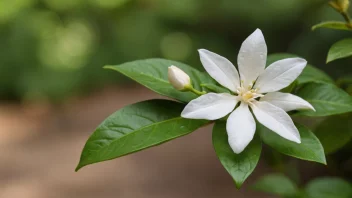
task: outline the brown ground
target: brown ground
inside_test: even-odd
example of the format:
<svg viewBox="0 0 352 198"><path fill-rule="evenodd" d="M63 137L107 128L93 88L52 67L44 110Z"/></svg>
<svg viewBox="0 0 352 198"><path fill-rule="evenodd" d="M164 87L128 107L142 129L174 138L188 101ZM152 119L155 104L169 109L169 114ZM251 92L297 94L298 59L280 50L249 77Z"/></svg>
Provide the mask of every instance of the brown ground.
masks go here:
<svg viewBox="0 0 352 198"><path fill-rule="evenodd" d="M141 87L135 88L126 89L110 88L83 98L71 99L61 108L52 108L44 104L32 105L12 105L6 104L0 105L0 198L7 198L146 198L210 198L221 197L252 198L256 197L265 198L273 197L253 192L248 189L253 180L261 175L268 169L261 163L254 173L241 190L236 190L232 180L220 164L213 150L211 142L211 128L207 127L189 135L150 149L118 159L85 167L76 174L74 170L85 142L91 133L102 120L116 110L128 104L147 99L161 97Z"/></svg>

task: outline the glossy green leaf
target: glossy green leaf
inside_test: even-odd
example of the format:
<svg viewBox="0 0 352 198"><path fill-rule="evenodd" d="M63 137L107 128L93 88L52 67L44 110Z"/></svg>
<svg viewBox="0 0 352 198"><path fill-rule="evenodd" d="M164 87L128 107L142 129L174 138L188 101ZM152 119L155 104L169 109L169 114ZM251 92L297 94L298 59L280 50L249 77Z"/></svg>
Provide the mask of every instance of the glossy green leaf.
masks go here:
<svg viewBox="0 0 352 198"><path fill-rule="evenodd" d="M247 147L239 154L235 154L231 148L228 142L228 138L226 130L226 122L221 121L217 121L213 129L213 136L212 134L213 141L213 145L216 153L220 161L229 174L232 176L237 187L240 188L244 182L254 170L259 160L261 152L262 146L261 148L261 143L258 137L255 137Z"/></svg>
<svg viewBox="0 0 352 198"><path fill-rule="evenodd" d="M163 100L150 100L127 106L117 111L102 122L88 140L82 152L80 161L76 171L85 166L90 164L113 159L119 157L151 147L190 133L194 131L209 122L208 121L202 120L191 120L180 117L181 112L185 105L173 101Z"/></svg>
<svg viewBox="0 0 352 198"><path fill-rule="evenodd" d="M334 44L333 44L328 53L327 59L327 63L328 63L337 59L345 58L351 56L352 56L352 38L348 38L350 39L344 39L339 41Z"/></svg>
<svg viewBox="0 0 352 198"><path fill-rule="evenodd" d="M345 145L352 139L352 116L350 115L336 115L338 116L333 116L329 117L325 120L315 129L315 133L318 138L322 144L324 148L325 153L328 154L332 153L343 147Z"/></svg>
<svg viewBox="0 0 352 198"><path fill-rule="evenodd" d="M317 162L319 163L326 164L326 161L323 148L319 140L309 129L302 125L296 123L296 126L300 133L301 139L301 143L299 144L290 141L283 138L272 131L261 125L257 127L260 135L263 142L276 150L281 153L287 155L304 160Z"/></svg>
<svg viewBox="0 0 352 198"><path fill-rule="evenodd" d="M306 186L305 190L308 198L351 198L352 196L352 187L351 183L348 183L348 182L338 178L320 178L312 181Z"/></svg>
<svg viewBox="0 0 352 198"><path fill-rule="evenodd" d="M352 111L352 97L341 89L332 84L318 83L309 83L298 90L299 91L295 94L301 97L307 101L312 105L313 105L316 111L315 112L310 110L301 111L296 115L315 116L325 116L346 113Z"/></svg>
<svg viewBox="0 0 352 198"><path fill-rule="evenodd" d="M255 190L282 196L288 196L292 197L298 193L298 189L296 185L289 178L282 174L270 174L258 179L252 187Z"/></svg>
<svg viewBox="0 0 352 198"><path fill-rule="evenodd" d="M306 83L311 82L319 82L330 83L334 83L334 81L324 72L317 68L313 66L308 64L302 72L300 76L296 79L297 85ZM269 65L274 62L283 59L287 58L300 57L298 56L293 54L285 53L278 53L276 54L272 54L268 56L267 61L267 65Z"/></svg>
<svg viewBox="0 0 352 198"><path fill-rule="evenodd" d="M190 77L193 85L196 89L200 90L203 88L199 85L202 83L213 84L214 80L207 74L199 71L185 64L178 62L169 60L161 59L147 59L145 60L139 60L125 63L120 65L110 66L105 66L104 68L112 69L117 71L134 80L148 88L162 95L172 98L176 99L183 102L188 102L194 99L198 96L193 93L189 92L183 92L179 91L172 87L168 80L168 66L174 65L178 67L187 73Z"/></svg>
<svg viewBox="0 0 352 198"><path fill-rule="evenodd" d="M313 31L319 28L338 29L336 30L351 30L351 26L350 28L345 22L335 21L327 21L325 22L324 22L314 25L312 28Z"/></svg>
<svg viewBox="0 0 352 198"><path fill-rule="evenodd" d="M301 74L296 80L297 80L298 84L302 84L312 82L316 82L329 83L334 84L334 81L326 73L315 67L310 65L307 65Z"/></svg>
<svg viewBox="0 0 352 198"><path fill-rule="evenodd" d="M219 93L231 93L231 91L223 87L213 84L201 84L201 86L207 89L212 92Z"/></svg>

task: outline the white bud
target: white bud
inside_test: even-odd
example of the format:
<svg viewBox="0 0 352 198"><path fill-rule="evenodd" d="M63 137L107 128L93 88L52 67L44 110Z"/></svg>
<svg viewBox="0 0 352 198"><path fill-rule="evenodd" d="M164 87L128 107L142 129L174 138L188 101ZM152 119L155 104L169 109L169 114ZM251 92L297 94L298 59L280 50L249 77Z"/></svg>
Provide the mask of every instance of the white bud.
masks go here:
<svg viewBox="0 0 352 198"><path fill-rule="evenodd" d="M339 3L341 8L343 12L347 12L349 8L350 3L349 0L340 0Z"/></svg>
<svg viewBox="0 0 352 198"><path fill-rule="evenodd" d="M331 0L329 3L331 6L339 12L343 13L348 11L350 2L348 1L350 0Z"/></svg>
<svg viewBox="0 0 352 198"><path fill-rule="evenodd" d="M191 80L189 76L183 71L177 67L175 66L170 66L168 69L168 79L171 84L174 88L178 90L183 91L188 87L191 87Z"/></svg>

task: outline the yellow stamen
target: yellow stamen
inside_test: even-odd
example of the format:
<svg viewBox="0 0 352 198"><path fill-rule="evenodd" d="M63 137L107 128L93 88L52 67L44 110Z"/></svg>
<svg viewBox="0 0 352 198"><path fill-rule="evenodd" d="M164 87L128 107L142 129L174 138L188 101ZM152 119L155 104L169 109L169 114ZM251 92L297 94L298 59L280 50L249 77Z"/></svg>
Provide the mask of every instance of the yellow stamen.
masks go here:
<svg viewBox="0 0 352 198"><path fill-rule="evenodd" d="M254 95L252 91L248 91L250 92L245 92L247 93L243 94L242 99L243 97L243 100L247 101L252 98L253 98Z"/></svg>
<svg viewBox="0 0 352 198"><path fill-rule="evenodd" d="M247 89L242 86L237 88L237 93L239 97L240 97L242 101L250 104L250 103L256 99L256 98L263 97L263 95L258 93L257 94L258 88L252 89L251 88ZM252 85L253 84L249 85L252 86Z"/></svg>

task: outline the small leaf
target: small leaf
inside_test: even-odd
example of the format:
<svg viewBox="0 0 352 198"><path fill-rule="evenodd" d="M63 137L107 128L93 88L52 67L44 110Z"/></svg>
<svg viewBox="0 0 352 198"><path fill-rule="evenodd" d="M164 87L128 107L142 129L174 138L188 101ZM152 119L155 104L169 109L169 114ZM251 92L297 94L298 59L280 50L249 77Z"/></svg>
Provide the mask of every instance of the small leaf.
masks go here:
<svg viewBox="0 0 352 198"><path fill-rule="evenodd" d="M202 87L206 88L213 92L218 93L232 93L229 90L223 87L213 84L201 84L201 88Z"/></svg>
<svg viewBox="0 0 352 198"><path fill-rule="evenodd" d="M172 98L176 99L183 102L188 102L198 97L198 96L193 93L189 92L182 92L177 90L169 83L168 78L168 66L174 65L178 67L188 74L192 81L194 88L200 90L203 88L199 85L202 83L210 84L214 84L214 80L207 74L199 71L185 64L178 62L169 60L161 59L147 59L145 60L139 60L125 63L120 65L110 66L105 66L104 68L112 69L117 71L134 80L148 88L162 95Z"/></svg>
<svg viewBox="0 0 352 198"><path fill-rule="evenodd" d="M259 160L261 152L262 146L261 148L261 143L258 137L255 137L247 147L239 154L235 154L231 148L228 142L228 138L226 130L226 123L222 121L217 121L213 129L213 136L212 134L213 141L213 145L216 153L220 161L224 167L227 171L233 178L237 188L240 188L244 182L254 170Z"/></svg>
<svg viewBox="0 0 352 198"><path fill-rule="evenodd" d="M297 187L289 178L282 174L269 174L257 180L255 184L251 187L255 190L282 196L286 197L291 197L295 196L298 192L298 188Z"/></svg>
<svg viewBox="0 0 352 198"><path fill-rule="evenodd" d="M316 116L325 116L346 113L352 111L352 97L341 89L332 84L318 83L309 83L304 86L298 90L297 95L301 97L310 103L314 107L316 111L310 111L306 110L302 111L295 115Z"/></svg>
<svg viewBox="0 0 352 198"><path fill-rule="evenodd" d="M77 171L84 166L91 164L116 158L151 147L190 133L194 131L209 122L208 121L200 120L192 120L181 118L180 115L184 105L173 101L163 100L151 100L129 105L119 110L110 116L105 120L98 127L88 140L82 152L80 162L75 171Z"/></svg>
<svg viewBox="0 0 352 198"><path fill-rule="evenodd" d="M325 153L328 154L332 153L343 147L345 145L352 139L352 125L351 121L352 119L351 115L339 115L335 116L329 117L325 120L319 125L317 127L315 131L315 133L318 138L322 144L324 148Z"/></svg>
<svg viewBox="0 0 352 198"><path fill-rule="evenodd" d="M313 180L309 183L308 184L305 189L306 193L309 198L351 198L352 196L352 185L349 183L341 179L337 178L321 178Z"/></svg>
<svg viewBox="0 0 352 198"><path fill-rule="evenodd" d="M296 79L297 85L298 85L310 82L317 82L334 83L334 81L325 73L319 69L313 66L308 64L302 72L300 76ZM274 62L283 59L287 58L300 57L298 56L293 54L285 53L278 53L274 54L270 54L267 59L267 65L269 65Z"/></svg>
<svg viewBox="0 0 352 198"><path fill-rule="evenodd" d="M328 53L327 62L328 63L337 59L345 58L351 56L352 56L352 38L348 38L350 39L344 39L339 41L334 44L333 44Z"/></svg>
<svg viewBox="0 0 352 198"><path fill-rule="evenodd" d="M345 30L351 30L352 27L349 27L345 22L335 21L327 21L325 22L324 22L314 25L312 28L313 31L317 29L318 28L326 28L330 29Z"/></svg>
<svg viewBox="0 0 352 198"><path fill-rule="evenodd" d="M304 160L317 162L319 163L326 164L326 161L323 148L319 140L309 129L302 125L296 124L296 126L300 133L301 139L301 143L299 144L290 141L283 138L272 131L261 125L257 125L258 127L259 133L263 142L276 150L281 153L297 158Z"/></svg>

